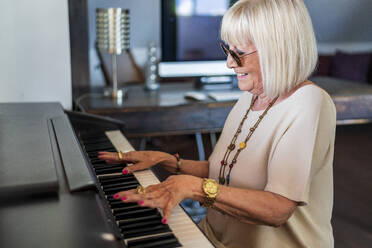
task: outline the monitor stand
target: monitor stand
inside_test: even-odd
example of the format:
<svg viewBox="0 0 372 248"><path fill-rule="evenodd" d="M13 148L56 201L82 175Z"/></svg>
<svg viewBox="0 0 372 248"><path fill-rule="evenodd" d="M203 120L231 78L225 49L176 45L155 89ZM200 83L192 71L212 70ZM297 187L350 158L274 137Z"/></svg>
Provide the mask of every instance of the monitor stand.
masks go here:
<svg viewBox="0 0 372 248"><path fill-rule="evenodd" d="M230 76L203 76L205 77L200 77L196 79L196 88L202 89L205 90L225 90L232 89L237 87L236 77Z"/></svg>

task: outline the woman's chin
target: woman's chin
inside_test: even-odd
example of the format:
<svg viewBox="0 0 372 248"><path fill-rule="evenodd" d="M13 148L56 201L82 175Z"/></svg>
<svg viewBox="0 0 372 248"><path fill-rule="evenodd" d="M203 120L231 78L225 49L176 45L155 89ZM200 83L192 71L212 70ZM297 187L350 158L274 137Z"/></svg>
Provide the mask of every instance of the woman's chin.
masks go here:
<svg viewBox="0 0 372 248"><path fill-rule="evenodd" d="M241 91L248 91L252 90L253 83L252 85L252 83L248 81L248 82L245 80L238 80L238 86Z"/></svg>

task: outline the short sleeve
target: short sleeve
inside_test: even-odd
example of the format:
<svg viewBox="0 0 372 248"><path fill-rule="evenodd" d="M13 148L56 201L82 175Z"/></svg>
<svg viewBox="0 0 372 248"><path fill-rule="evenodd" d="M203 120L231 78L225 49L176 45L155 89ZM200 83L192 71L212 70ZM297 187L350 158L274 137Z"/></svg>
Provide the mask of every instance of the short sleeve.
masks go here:
<svg viewBox="0 0 372 248"><path fill-rule="evenodd" d="M318 137L319 122L321 110L322 99L319 97L309 104L299 104L289 115L291 119L281 135L279 137L277 141L273 143L269 158L267 170L267 183L264 190L278 194L297 202L303 205L308 203L309 195L309 190L311 182L311 172L316 141Z"/></svg>

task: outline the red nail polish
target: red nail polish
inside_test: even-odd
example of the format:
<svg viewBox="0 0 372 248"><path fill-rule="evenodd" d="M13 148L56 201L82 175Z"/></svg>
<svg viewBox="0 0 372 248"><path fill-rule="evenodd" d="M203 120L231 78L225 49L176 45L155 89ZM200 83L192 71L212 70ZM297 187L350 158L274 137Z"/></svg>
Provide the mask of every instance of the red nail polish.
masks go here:
<svg viewBox="0 0 372 248"><path fill-rule="evenodd" d="M119 198L119 194L117 193L118 194L114 194L113 197L114 199L118 199Z"/></svg>
<svg viewBox="0 0 372 248"><path fill-rule="evenodd" d="M167 219L165 218L163 218L162 221L163 224L166 224L167 223Z"/></svg>
<svg viewBox="0 0 372 248"><path fill-rule="evenodd" d="M128 174L128 170L126 169L125 169L121 172L125 175Z"/></svg>
<svg viewBox="0 0 372 248"><path fill-rule="evenodd" d="M123 201L127 200L127 196L126 198L125 196L120 199Z"/></svg>

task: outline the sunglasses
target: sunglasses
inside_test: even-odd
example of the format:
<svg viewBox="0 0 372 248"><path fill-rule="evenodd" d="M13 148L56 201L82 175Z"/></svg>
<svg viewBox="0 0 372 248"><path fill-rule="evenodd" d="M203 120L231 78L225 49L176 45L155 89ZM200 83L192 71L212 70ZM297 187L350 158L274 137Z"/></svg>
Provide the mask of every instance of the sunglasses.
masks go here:
<svg viewBox="0 0 372 248"><path fill-rule="evenodd" d="M238 66L242 66L242 63L241 58L247 56L256 52L257 52L257 50L250 53L239 55L235 52L229 49L228 45L224 44L226 43L221 42L220 44L221 48L226 56L228 56L230 54L237 64Z"/></svg>

